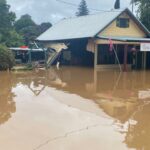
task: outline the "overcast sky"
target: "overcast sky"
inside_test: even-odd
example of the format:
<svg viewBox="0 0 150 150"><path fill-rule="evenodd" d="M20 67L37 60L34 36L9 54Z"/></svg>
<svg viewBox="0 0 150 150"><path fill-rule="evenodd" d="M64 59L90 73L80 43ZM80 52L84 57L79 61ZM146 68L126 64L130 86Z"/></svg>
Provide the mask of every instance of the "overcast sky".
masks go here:
<svg viewBox="0 0 150 150"><path fill-rule="evenodd" d="M12 5L11 6L11 10L15 12L17 15L17 17L19 17L24 14L28 14L27 13L31 15L33 19L36 23L47 22L55 23L60 20L60 19L74 16L76 11L77 11L77 7L72 6L61 3L56 0L7 0L8 4ZM115 0L86 0L87 2L88 7L91 8L102 10L109 10L113 8ZM131 0L120 0L121 2L121 8L124 8L129 7L130 3ZM76 4L78 5L79 4L81 0L62 0L64 1ZM94 12L91 10L90 9L91 13L97 13L94 11Z"/></svg>

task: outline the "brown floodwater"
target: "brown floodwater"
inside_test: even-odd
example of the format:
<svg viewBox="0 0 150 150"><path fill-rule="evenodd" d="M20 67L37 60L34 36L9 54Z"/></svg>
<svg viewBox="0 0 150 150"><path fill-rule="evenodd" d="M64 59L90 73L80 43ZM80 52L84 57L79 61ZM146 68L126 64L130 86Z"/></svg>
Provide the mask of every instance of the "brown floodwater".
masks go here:
<svg viewBox="0 0 150 150"><path fill-rule="evenodd" d="M117 71L95 71L91 68L73 67L63 67L58 70L56 68L52 68L47 71L43 70L37 70L30 72L0 72L0 150L131 150L150 150L150 72L139 71L133 72L121 73Z"/></svg>

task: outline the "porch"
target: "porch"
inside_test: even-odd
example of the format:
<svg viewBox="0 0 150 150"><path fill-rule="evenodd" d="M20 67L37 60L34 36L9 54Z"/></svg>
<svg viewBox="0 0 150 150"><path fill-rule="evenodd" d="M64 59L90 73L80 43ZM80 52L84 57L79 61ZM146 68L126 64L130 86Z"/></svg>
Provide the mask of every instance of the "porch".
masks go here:
<svg viewBox="0 0 150 150"><path fill-rule="evenodd" d="M122 38L111 38L111 42L113 43L110 43L110 38L99 37L96 41L95 39L94 64L94 68L97 69L103 70L112 69L119 69L119 68L123 71L134 70L138 70L142 69L147 70L145 69L150 69L150 61L149 63L150 56L150 52L148 51L141 51L141 43L148 42L150 41L149 39L145 38L126 38L128 39ZM110 48L110 44L112 44L112 48Z"/></svg>

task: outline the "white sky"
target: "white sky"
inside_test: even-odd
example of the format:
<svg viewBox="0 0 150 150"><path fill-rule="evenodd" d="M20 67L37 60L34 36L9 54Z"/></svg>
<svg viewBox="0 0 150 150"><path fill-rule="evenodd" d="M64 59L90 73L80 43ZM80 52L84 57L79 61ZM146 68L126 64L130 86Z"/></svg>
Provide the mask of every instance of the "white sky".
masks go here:
<svg viewBox="0 0 150 150"><path fill-rule="evenodd" d="M17 17L20 17L22 15L27 14L27 13L31 15L33 19L36 23L47 22L55 23L60 20L60 19L74 16L76 11L77 11L77 7L72 6L61 3L56 0L7 0L8 4L12 5L11 6L11 10L15 12L17 15ZM109 10L113 8L114 6L115 0L86 0L88 7L89 7L102 10ZM132 0L120 0L121 2L121 7L122 9L130 6L130 1ZM79 4L81 0L64 0L64 1L73 3L78 5ZM91 11L91 13L97 13L95 12Z"/></svg>

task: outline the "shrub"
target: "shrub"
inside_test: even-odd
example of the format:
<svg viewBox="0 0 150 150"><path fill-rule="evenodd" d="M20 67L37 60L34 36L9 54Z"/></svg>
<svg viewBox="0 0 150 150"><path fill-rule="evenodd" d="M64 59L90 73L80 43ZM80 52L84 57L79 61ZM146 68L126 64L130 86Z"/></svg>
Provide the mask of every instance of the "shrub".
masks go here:
<svg viewBox="0 0 150 150"><path fill-rule="evenodd" d="M0 70L5 70L9 69L10 70L13 66L15 63L15 59L13 54L6 46L2 45L0 45Z"/></svg>

